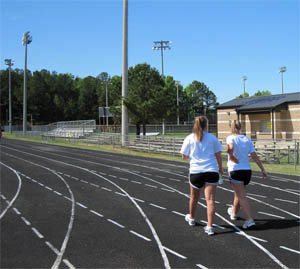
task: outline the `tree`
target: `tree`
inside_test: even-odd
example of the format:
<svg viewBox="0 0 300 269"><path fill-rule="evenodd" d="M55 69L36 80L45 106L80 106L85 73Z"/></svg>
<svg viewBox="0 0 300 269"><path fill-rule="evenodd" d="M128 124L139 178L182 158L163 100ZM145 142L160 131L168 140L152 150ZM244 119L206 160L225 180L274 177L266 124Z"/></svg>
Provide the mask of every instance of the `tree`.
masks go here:
<svg viewBox="0 0 300 269"><path fill-rule="evenodd" d="M200 82L195 80L190 84L187 86L185 90L187 94L187 97L189 105L189 109L190 113L194 116L203 114L205 115L208 110L211 109L215 109L216 107L216 98L215 94L211 91L209 89L203 82Z"/></svg>
<svg viewBox="0 0 300 269"><path fill-rule="evenodd" d="M256 96L266 96L271 95L271 92L267 90L263 91L258 91L253 95Z"/></svg>
<svg viewBox="0 0 300 269"><path fill-rule="evenodd" d="M235 98L239 99L241 98L245 98L249 97L249 93L245 92L245 93L240 95Z"/></svg>
<svg viewBox="0 0 300 269"><path fill-rule="evenodd" d="M130 114L130 118L135 122L137 129L137 135L141 134L140 133L140 126L143 125L143 133L145 136L146 130L146 124L158 118L164 118L166 110L165 104L169 102L169 100L166 100L166 91L164 88L164 82L160 74L157 69L151 68L149 64L143 63L145 64L139 64L134 67L130 67L128 71L128 97L123 101L127 107Z"/></svg>

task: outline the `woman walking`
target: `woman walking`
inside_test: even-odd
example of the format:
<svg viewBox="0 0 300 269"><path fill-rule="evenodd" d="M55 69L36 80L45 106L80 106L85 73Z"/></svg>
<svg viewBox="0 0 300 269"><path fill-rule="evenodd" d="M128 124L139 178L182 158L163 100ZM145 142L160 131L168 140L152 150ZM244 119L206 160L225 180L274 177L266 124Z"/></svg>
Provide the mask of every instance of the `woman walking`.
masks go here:
<svg viewBox="0 0 300 269"><path fill-rule="evenodd" d="M201 188L204 186L204 190L207 207L207 217L208 223L204 230L209 235L213 235L214 231L212 226L215 213L215 199L216 187L218 184L219 174L223 175L221 152L223 148L221 144L214 135L206 132L208 121L205 116L195 117L192 134L187 136L184 141L180 152L183 159L190 159L189 177L190 189L189 214L185 215L185 219L189 224L191 226L196 226L195 217L198 200L199 202Z"/></svg>
<svg viewBox="0 0 300 269"><path fill-rule="evenodd" d="M246 136L241 134L241 125L238 121L234 120L231 126L231 130L232 134L226 139L228 150L228 164L229 179L233 188L234 192L234 197L233 206L228 208L228 213L232 220L236 220L238 211L242 207L244 213L247 221L243 225L243 229L247 229L251 227L256 225L251 215L250 206L246 197L246 192L244 186L248 185L251 179L251 175L252 173L250 164L248 158L249 153L252 158L260 168L262 172L263 178L267 178L267 173L266 173L262 164L259 158L255 152L254 146L250 138Z"/></svg>

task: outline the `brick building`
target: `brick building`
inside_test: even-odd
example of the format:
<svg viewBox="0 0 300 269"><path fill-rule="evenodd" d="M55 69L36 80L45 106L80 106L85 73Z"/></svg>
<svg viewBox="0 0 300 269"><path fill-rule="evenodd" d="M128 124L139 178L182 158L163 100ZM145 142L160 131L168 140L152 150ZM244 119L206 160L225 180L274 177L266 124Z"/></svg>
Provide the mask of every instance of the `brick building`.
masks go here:
<svg viewBox="0 0 300 269"><path fill-rule="evenodd" d="M231 121L238 119L242 125L242 131L248 136L254 139L300 139L300 92L293 93L265 96L259 96L246 98L234 99L218 106L217 111L217 119L218 138L225 139L231 132L230 125Z"/></svg>

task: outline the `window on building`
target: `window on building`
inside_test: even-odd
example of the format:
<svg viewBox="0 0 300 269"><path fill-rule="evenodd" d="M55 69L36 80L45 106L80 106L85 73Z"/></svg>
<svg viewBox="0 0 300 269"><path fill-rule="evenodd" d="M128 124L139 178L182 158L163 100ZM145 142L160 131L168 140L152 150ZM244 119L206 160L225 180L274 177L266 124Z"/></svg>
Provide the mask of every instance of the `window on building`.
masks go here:
<svg viewBox="0 0 300 269"><path fill-rule="evenodd" d="M267 120L261 120L261 131L265 133L271 133L271 121Z"/></svg>

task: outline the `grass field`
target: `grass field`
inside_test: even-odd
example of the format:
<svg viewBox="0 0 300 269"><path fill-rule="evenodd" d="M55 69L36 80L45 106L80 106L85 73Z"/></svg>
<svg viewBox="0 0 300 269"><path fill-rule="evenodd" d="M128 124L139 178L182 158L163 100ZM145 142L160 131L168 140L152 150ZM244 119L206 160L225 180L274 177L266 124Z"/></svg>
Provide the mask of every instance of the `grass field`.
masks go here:
<svg viewBox="0 0 300 269"><path fill-rule="evenodd" d="M61 142L45 142L36 139L24 138L17 137L13 134L5 133L4 132L3 137L11 139L15 139L36 142L65 146L72 147L94 150L109 152L124 154L131 155L148 157L162 159L179 161L184 162L189 162L186 160L182 160L179 156L174 156L158 154L142 152L133 151L126 148L118 147L110 145L94 145L76 144L72 144L65 142L65 139L62 139ZM263 162L264 167L267 172L278 173L283 174L298 175L300 179L300 164L296 165L296 170L294 164L289 164L285 162L279 164L277 163L271 164L273 163L267 163ZM261 171L255 163L251 161L252 169L256 171ZM226 170L227 163L226 165L226 153L224 150L223 157L224 161L223 162L223 166Z"/></svg>

